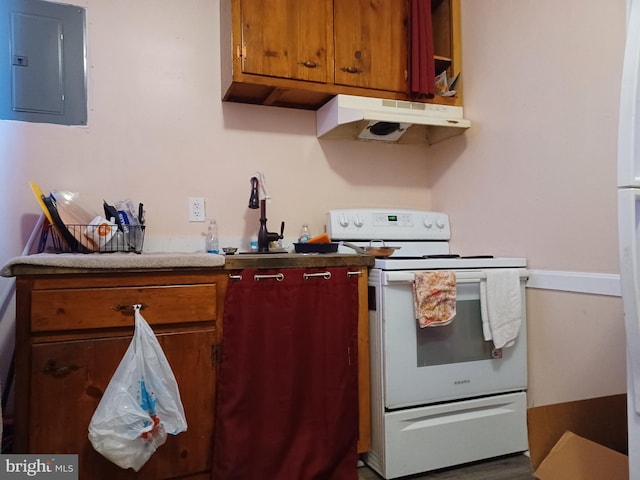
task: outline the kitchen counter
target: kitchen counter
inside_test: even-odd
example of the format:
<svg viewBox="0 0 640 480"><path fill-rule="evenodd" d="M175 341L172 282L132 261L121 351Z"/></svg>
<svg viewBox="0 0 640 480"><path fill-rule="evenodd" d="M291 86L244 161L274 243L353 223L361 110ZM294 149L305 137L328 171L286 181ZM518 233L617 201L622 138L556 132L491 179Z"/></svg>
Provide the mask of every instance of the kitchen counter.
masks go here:
<svg viewBox="0 0 640 480"><path fill-rule="evenodd" d="M203 253L110 253L108 254L39 254L13 258L0 270L0 275L6 277L26 275L85 273L99 271L146 271L177 270L187 268L233 270L248 268L257 268L261 269L274 268L357 266L372 267L375 259L369 255L341 254L290 254L286 253L219 255Z"/></svg>
<svg viewBox="0 0 640 480"><path fill-rule="evenodd" d="M374 265L374 258L370 255L346 254L333 253L331 254L298 254L276 253L270 253L266 254L243 254L226 256L224 269L231 270L249 268L256 268L265 269L269 268L322 267L358 266L371 267Z"/></svg>
<svg viewBox="0 0 640 480"><path fill-rule="evenodd" d="M162 270L180 268L201 268L205 267L220 268L224 267L225 259L223 255L214 255L202 253L194 254L181 253L177 254L146 254L124 253L94 254L50 254L45 253L13 258L0 270L0 275L7 277L25 274L46 274L77 273L100 270L110 271L135 270Z"/></svg>

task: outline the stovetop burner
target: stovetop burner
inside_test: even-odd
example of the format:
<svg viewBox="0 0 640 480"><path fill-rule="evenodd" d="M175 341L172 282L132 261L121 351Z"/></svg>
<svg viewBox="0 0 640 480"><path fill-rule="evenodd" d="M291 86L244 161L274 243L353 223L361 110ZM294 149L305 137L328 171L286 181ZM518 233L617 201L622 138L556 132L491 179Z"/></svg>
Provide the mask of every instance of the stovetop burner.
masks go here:
<svg viewBox="0 0 640 480"><path fill-rule="evenodd" d="M433 254L431 255L407 256L392 256L387 258L390 260L398 260L421 259L490 259L495 257L492 255L481 255L461 256L457 254Z"/></svg>
<svg viewBox="0 0 640 480"><path fill-rule="evenodd" d="M494 258L494 255L477 255L461 256L457 254L437 254L433 255L425 255L421 258L440 259L453 259L457 258L464 259L479 259Z"/></svg>

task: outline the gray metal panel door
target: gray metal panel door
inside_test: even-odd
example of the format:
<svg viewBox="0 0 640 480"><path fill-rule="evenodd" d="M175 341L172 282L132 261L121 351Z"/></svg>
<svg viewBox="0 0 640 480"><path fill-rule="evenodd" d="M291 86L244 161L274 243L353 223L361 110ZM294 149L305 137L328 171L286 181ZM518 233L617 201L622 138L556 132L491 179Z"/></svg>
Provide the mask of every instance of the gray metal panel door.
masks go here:
<svg viewBox="0 0 640 480"><path fill-rule="evenodd" d="M80 7L37 0L0 0L0 42L9 45L9 49L0 49L0 118L14 120L72 125L82 125L87 124L86 89L85 30L85 10Z"/></svg>
<svg viewBox="0 0 640 480"><path fill-rule="evenodd" d="M18 12L12 12L11 16L12 32L12 107L14 111L31 112L40 112L60 115L64 114L63 101L64 92L63 83L63 23L58 19L40 15L25 14Z"/></svg>

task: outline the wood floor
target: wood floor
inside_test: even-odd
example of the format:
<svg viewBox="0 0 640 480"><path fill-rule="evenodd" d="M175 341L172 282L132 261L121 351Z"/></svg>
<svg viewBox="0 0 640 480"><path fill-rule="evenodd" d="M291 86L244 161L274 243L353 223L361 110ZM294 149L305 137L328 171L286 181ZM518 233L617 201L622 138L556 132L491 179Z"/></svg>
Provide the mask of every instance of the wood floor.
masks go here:
<svg viewBox="0 0 640 480"><path fill-rule="evenodd" d="M424 474L405 477L405 479L418 480L530 480L534 479L533 472L530 462L530 458L525 455L520 454L516 455L506 456L486 461L476 462L458 467L434 471ZM382 477L366 466L358 468L358 480L380 480Z"/></svg>

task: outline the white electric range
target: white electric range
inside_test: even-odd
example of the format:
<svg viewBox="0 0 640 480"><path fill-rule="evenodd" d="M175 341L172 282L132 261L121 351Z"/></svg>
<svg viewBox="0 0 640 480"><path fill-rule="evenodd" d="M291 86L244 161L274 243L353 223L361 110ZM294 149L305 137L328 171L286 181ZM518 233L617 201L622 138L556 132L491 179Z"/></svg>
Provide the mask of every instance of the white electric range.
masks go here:
<svg viewBox="0 0 640 480"><path fill-rule="evenodd" d="M445 213L404 209L366 208L332 210L327 215L327 232L333 241L347 241L363 247L381 239L386 246L400 247L388 258L377 258L369 274L369 316L371 372L372 448L364 457L365 462L385 478L390 479L521 451L528 450L526 418L527 361L525 307L526 260L522 258L496 258L486 255L460 256L451 254L449 248L451 233L449 219ZM481 308L481 284L486 278L486 269L518 269L522 302L522 326L514 347L497 350L483 336ZM432 328L419 328L414 310L413 280L416 272L451 269L456 275L456 317L449 325Z"/></svg>

